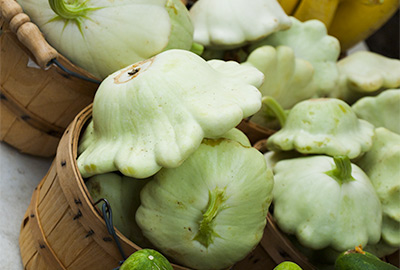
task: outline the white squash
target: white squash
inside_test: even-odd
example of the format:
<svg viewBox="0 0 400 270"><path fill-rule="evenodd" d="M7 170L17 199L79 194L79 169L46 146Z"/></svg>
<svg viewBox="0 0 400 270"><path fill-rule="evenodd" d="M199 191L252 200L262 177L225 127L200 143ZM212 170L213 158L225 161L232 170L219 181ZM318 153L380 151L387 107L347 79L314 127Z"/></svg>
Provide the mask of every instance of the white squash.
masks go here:
<svg viewBox="0 0 400 270"><path fill-rule="evenodd" d="M18 0L24 10L44 34L49 43L58 51L74 63L98 77L102 78L128 65L151 57L165 50L173 48L190 50L193 40L193 26L187 9L180 0L91 0L87 1L75 0L71 1L61 0Z"/></svg>

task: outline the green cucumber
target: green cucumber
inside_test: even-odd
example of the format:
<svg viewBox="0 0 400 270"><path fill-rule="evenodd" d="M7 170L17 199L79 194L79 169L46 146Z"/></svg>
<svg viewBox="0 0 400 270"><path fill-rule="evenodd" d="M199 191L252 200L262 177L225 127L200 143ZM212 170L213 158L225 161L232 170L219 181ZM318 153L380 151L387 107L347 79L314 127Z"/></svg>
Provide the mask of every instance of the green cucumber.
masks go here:
<svg viewBox="0 0 400 270"><path fill-rule="evenodd" d="M347 251L340 254L336 260L335 265L335 270L398 270L400 269L391 264L384 262L374 255L368 252L364 251L360 248L355 248L357 249Z"/></svg>
<svg viewBox="0 0 400 270"><path fill-rule="evenodd" d="M160 253L154 250L150 249L142 249L131 254L125 262L121 265L120 270L142 270L146 269L151 270L173 270L172 266L166 258Z"/></svg>

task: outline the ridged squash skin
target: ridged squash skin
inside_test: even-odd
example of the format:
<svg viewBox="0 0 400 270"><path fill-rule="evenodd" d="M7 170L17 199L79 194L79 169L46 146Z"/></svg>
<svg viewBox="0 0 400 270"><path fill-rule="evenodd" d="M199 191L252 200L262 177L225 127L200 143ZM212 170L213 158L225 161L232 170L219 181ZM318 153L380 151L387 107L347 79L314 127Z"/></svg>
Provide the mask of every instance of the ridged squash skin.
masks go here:
<svg viewBox="0 0 400 270"><path fill-rule="evenodd" d="M345 155L352 159L356 158L371 149L374 133L374 126L365 120L359 119L348 104L341 100L332 98L319 99L310 99L298 103L290 110L283 128L269 137L267 141L267 146L270 150L277 151L282 151L295 150L304 154L324 154L330 156L341 155Z"/></svg>
<svg viewBox="0 0 400 270"><path fill-rule="evenodd" d="M369 177L376 191L381 202L383 211L382 232L382 241L390 246L399 248L400 244L400 172L399 168L400 160L400 135L385 128L380 127L375 130L376 135L372 149L365 154L357 163L365 172Z"/></svg>
<svg viewBox="0 0 400 270"><path fill-rule="evenodd" d="M291 47L282 45L275 47L266 45L258 48L251 52L246 61L242 65L254 66L263 73L266 79L259 89L263 96L272 96L285 109L289 109L300 101L313 97L317 89L312 83L314 73L314 69L311 63L305 60L300 59L296 57L294 51ZM254 115L251 120L254 121Z"/></svg>
<svg viewBox="0 0 400 270"><path fill-rule="evenodd" d="M382 127L387 129L395 133L400 135L400 93L400 89L389 89L384 91L380 94L376 96L372 97L364 97L360 99L352 105L352 108L358 117L367 121L371 123L376 127ZM400 75L400 69L399 71L399 77Z"/></svg>
<svg viewBox="0 0 400 270"><path fill-rule="evenodd" d="M326 26L320 21L314 19L303 22L292 16L290 16L292 23L291 27L284 31L277 31L264 38L249 45L249 51L252 51L259 47L266 45L277 47L278 46L287 46L293 49L295 57L310 62L314 69L314 74L312 78L312 83L317 89L318 96L326 96L338 85L339 73L336 63L340 53L340 47L339 42L335 37L328 35Z"/></svg>
<svg viewBox="0 0 400 270"><path fill-rule="evenodd" d="M274 200L274 210L273 214L280 229L287 234L295 235L298 241L304 246L316 250L330 247L337 251L342 252L360 244L364 246L368 243L373 244L379 242L381 235L382 211L381 204L372 184L364 172L357 166L353 164L347 159L343 157L339 159L326 156L310 156L279 161L274 168L274 174L275 184L273 192ZM345 175L335 176L330 173L337 170Z"/></svg>
<svg viewBox="0 0 400 270"><path fill-rule="evenodd" d="M261 106L261 92L257 89L263 81L264 75L254 67L246 67L232 61L213 60L206 61L194 53L184 50L167 50L148 60L131 65L108 76L100 85L96 93L93 104L92 123L82 136L79 148L78 167L84 177L118 170L124 175L136 178L147 178L158 172L162 167L173 168L177 167L198 148L203 138L213 138L221 136L236 126L245 118L257 112Z"/></svg>
<svg viewBox="0 0 400 270"><path fill-rule="evenodd" d="M215 49L234 49L263 38L274 32L287 29L291 26L291 22L289 18L282 9L277 0L254 0L250 1L244 0L199 0L194 3L190 10L190 14L194 27L194 40L205 47Z"/></svg>
<svg viewBox="0 0 400 270"><path fill-rule="evenodd" d="M225 269L244 258L260 241L264 231L268 209L272 199L273 177L272 173L267 167L264 157L258 150L227 139L205 139L198 149L180 167L160 170L141 192L141 205L136 214L136 220L146 237L164 254L180 264L193 269Z"/></svg>

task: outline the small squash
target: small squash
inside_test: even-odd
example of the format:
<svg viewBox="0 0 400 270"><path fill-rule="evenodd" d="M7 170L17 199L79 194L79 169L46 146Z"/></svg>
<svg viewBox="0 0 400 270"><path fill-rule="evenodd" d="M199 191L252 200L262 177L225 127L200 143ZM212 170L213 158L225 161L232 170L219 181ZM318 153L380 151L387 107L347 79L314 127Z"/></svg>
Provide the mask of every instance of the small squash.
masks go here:
<svg viewBox="0 0 400 270"><path fill-rule="evenodd" d="M133 254L129 256L127 260L121 265L120 270L141 270L145 269L150 270L173 270L172 266L166 258L162 254L155 250L151 249L143 249L133 253Z"/></svg>

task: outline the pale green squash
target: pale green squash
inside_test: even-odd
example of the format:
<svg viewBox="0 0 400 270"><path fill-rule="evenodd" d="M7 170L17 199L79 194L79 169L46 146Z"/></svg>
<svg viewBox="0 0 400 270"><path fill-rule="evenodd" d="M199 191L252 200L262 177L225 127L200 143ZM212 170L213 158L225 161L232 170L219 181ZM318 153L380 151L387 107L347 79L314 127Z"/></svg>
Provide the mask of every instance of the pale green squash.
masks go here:
<svg viewBox="0 0 400 270"><path fill-rule="evenodd" d="M272 33L289 28L291 25L291 21L282 8L277 0L254 0L250 1L244 0L197 0L190 10L190 16L193 22L194 28L194 40L208 48L227 49L236 48L268 36Z"/></svg>
<svg viewBox="0 0 400 270"><path fill-rule="evenodd" d="M376 127L382 127L386 128L395 133L400 134L400 89L389 89L384 91L378 95L374 97L364 97L360 99L352 105L352 108L358 117L367 121L374 125Z"/></svg>
<svg viewBox="0 0 400 270"><path fill-rule="evenodd" d="M155 175L153 180L144 187L141 193L141 204L136 215L136 219L144 234L161 252L180 264L196 269L225 269L245 257L260 241L266 224L266 217L272 198L273 178L272 173L267 167L263 155L255 149L227 139L221 139L215 140L205 139L196 152L191 155L180 167L171 169L164 168Z"/></svg>
<svg viewBox="0 0 400 270"><path fill-rule="evenodd" d="M329 96L342 99L351 104L352 103L365 96L378 94L381 90L397 88L400 86L400 60L398 59L391 58L369 51L358 51L343 58L336 63L339 70L340 78L340 82L335 90L331 92Z"/></svg>
<svg viewBox="0 0 400 270"><path fill-rule="evenodd" d="M309 20L302 22L294 17L290 16L292 23L291 27L284 31L278 31L271 34L265 38L251 44L250 47L250 51L262 46L267 45L277 47L283 45L292 48L296 57L297 58L305 60L311 63L314 69L314 74L312 82L317 89L317 94L320 96L325 96L327 95L336 88L339 81L339 72L336 63L340 53L340 46L339 42L335 37L328 35L326 27L321 21L315 20Z"/></svg>
<svg viewBox="0 0 400 270"><path fill-rule="evenodd" d="M81 174L85 177L118 170L125 175L136 178L145 178L154 174L163 167L177 167L198 148L203 138L213 138L221 136L239 124L242 120L258 111L261 106L261 94L257 88L263 81L263 74L254 67L244 67L235 62L213 61L207 62L196 54L183 50L169 50L143 62L130 66L111 75L102 82L95 96L93 106L93 122L82 136L77 163Z"/></svg>
<svg viewBox="0 0 400 270"><path fill-rule="evenodd" d="M359 119L348 104L338 99L331 98L310 99L297 103L290 111L287 117L282 113L281 114L284 119L283 128L269 137L267 145L270 150L277 151L282 151L295 150L304 154L323 154L331 156L340 155L345 155L352 159L360 156L371 148L374 134L374 126L365 120Z"/></svg>
<svg viewBox="0 0 400 270"><path fill-rule="evenodd" d="M40 29L50 44L59 52L77 65L88 71L99 78L104 78L110 74L133 63L147 59L165 50L172 48L190 50L193 43L193 26L187 9L180 0L92 0L88 1L78 0L18 0L25 12Z"/></svg>
<svg viewBox="0 0 400 270"><path fill-rule="evenodd" d="M372 149L365 154L357 163L366 173L369 177L377 193L382 204L383 213L382 232L382 241L393 247L400 247L400 172L399 168L400 164L400 135L383 128L376 128L376 135Z"/></svg>
<svg viewBox="0 0 400 270"><path fill-rule="evenodd" d="M339 156L334 158L326 156L312 156L279 161L275 166L274 171L275 186L273 191L274 201L274 210L273 215L280 229L285 233L295 235L301 245L316 250L324 249L328 247L340 252L359 245L375 244L381 239L382 209L378 196L367 175L357 166L351 163L347 157Z"/></svg>

